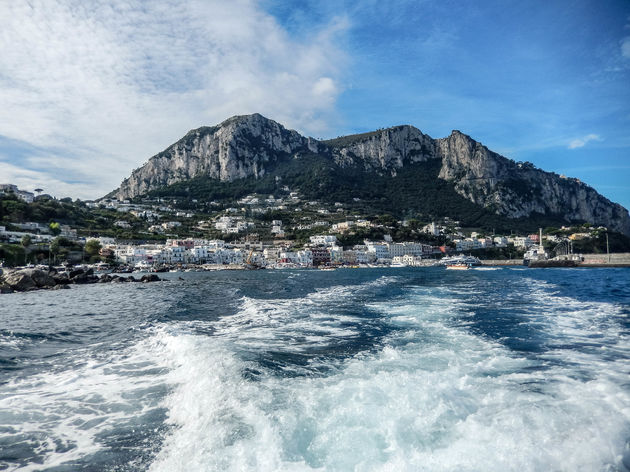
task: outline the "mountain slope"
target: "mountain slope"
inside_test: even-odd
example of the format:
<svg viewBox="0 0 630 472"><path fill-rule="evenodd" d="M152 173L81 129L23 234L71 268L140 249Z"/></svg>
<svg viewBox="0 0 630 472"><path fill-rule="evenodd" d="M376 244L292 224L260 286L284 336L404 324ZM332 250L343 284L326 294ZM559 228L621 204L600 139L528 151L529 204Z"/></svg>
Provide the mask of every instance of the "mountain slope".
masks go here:
<svg viewBox="0 0 630 472"><path fill-rule="evenodd" d="M365 198L377 207L386 210L388 206L399 213L404 209L420 211L431 201L432 216L457 216L445 213L471 204L465 214L473 213L498 215L509 218L551 217L558 222L583 221L604 226L630 235L630 218L626 209L608 200L586 184L535 168L531 164L515 162L491 151L465 134L455 131L446 138L434 139L412 126L406 125L324 141L308 138L258 114L230 118L217 126L200 128L193 131L134 171L109 197L121 199L137 197L172 185L177 193L193 179L195 188L205 188L208 195L215 194L213 186L229 196L235 195L234 190L273 192L279 181L314 198L331 199L333 195Z"/></svg>

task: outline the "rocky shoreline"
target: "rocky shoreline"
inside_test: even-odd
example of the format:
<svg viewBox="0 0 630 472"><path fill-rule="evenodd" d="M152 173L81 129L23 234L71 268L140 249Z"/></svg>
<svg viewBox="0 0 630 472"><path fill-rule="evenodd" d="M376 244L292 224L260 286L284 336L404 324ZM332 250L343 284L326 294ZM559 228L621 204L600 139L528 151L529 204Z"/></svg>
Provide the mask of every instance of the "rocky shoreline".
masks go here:
<svg viewBox="0 0 630 472"><path fill-rule="evenodd" d="M101 276L95 275L92 269L82 269L78 268L69 272L58 272L54 269L49 270L35 269L6 269L0 273L0 294L48 289L69 289L71 285L78 285L100 283L145 283L159 281L163 280L155 274L146 274L139 278L128 276L105 274Z"/></svg>

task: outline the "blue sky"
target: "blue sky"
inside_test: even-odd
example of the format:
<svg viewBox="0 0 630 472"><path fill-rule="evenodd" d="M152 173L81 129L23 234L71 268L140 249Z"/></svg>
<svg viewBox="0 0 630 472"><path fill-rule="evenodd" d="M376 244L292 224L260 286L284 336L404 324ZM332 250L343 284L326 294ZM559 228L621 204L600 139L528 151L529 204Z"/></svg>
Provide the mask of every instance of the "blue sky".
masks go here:
<svg viewBox="0 0 630 472"><path fill-rule="evenodd" d="M566 1L562 2L450 1L237 1L231 2L158 0L146 3L134 0L33 2L30 7L7 1L0 6L0 20L6 27L0 38L0 100L9 105L0 110L0 181L13 181L26 188L40 186L59 196L95 198L116 187L131 171L194 127L218 123L231 115L258 112L309 135L326 138L400 124L412 124L433 137L444 137L456 128L511 159L532 162L540 168L580 178L612 200L630 208L630 1Z"/></svg>

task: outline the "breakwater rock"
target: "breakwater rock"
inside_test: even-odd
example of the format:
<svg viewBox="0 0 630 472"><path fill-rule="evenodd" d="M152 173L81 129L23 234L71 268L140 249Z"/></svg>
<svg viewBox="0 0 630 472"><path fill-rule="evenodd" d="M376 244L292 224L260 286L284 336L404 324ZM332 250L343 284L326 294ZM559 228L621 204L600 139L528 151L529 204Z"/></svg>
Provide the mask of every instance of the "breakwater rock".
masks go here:
<svg viewBox="0 0 630 472"><path fill-rule="evenodd" d="M92 269L82 269L78 268L67 272L58 272L53 269L48 271L40 269L8 269L0 274L0 294L18 292L23 292L44 289L61 289L70 288L69 285L76 285L96 283L119 283L138 282L145 283L159 281L163 280L154 274L146 274L138 279L132 276L124 277L125 276L106 274L101 276L95 275Z"/></svg>

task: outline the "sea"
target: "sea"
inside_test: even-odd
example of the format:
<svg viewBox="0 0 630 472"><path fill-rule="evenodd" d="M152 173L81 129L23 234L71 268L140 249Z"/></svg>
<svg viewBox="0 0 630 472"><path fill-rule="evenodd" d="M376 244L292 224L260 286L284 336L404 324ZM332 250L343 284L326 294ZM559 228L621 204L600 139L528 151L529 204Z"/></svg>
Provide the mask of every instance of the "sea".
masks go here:
<svg viewBox="0 0 630 472"><path fill-rule="evenodd" d="M163 275L169 281L141 284L96 284L65 289L0 295L0 470L19 471L530 471L628 471L630 464L630 269L534 269L510 267L455 271L433 268L223 271Z"/></svg>

